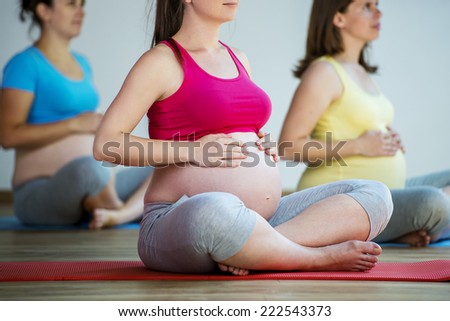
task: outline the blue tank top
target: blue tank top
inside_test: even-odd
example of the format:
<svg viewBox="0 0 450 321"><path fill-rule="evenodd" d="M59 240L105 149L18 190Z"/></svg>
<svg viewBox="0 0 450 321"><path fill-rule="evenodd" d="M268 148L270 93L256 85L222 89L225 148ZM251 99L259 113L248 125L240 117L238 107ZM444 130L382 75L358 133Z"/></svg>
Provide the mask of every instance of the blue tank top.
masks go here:
<svg viewBox="0 0 450 321"><path fill-rule="evenodd" d="M34 99L28 116L27 123L32 124L38 124L49 123L68 119L74 117L83 112L91 112L95 111L99 102L98 94L93 82L92 75L92 71L86 58L78 53L72 53L74 57L82 69L84 76L82 80L74 80L65 76L53 66L47 58L42 54L38 48L32 46L17 54L8 62L3 71L2 89L16 89L34 93Z"/></svg>

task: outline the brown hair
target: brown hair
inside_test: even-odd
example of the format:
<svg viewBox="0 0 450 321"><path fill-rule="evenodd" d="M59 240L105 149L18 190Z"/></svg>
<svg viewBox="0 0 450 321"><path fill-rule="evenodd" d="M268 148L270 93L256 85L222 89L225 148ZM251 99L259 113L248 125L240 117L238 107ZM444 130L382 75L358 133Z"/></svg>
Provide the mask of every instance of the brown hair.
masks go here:
<svg viewBox="0 0 450 321"><path fill-rule="evenodd" d="M37 6L41 3L45 4L46 6L51 7L53 6L53 0L21 0L21 8L19 17L22 22L26 21L28 16L30 16L32 21L30 28L30 31L36 24L40 27L42 26L42 22L39 17L36 11Z"/></svg>
<svg viewBox="0 0 450 321"><path fill-rule="evenodd" d="M155 27L151 47L155 46L162 41L168 41L175 50L178 59L182 61L181 54L176 44L171 38L180 30L183 20L184 10L183 0L156 0L156 6Z"/></svg>
<svg viewBox="0 0 450 321"><path fill-rule="evenodd" d="M308 30L307 46L305 58L301 59L297 67L293 72L295 77L300 78L314 60L325 55L335 55L344 51L342 38L338 28L334 25L333 20L336 12L345 13L353 0L314 0L311 12ZM366 58L367 54L368 44L366 44L361 52L359 59L359 63L368 73L377 73L378 67L369 65Z"/></svg>

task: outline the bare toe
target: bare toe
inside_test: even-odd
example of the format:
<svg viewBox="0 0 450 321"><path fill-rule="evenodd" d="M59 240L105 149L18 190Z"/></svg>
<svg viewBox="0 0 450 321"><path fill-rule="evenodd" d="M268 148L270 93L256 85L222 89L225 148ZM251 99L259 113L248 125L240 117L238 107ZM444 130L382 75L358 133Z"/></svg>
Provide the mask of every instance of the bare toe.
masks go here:
<svg viewBox="0 0 450 321"><path fill-rule="evenodd" d="M228 266L224 265L225 264L218 263L218 265L219 269L223 272L227 272L228 270Z"/></svg>
<svg viewBox="0 0 450 321"><path fill-rule="evenodd" d="M373 242L368 242L364 245L367 246L368 250L366 253L369 254L377 256L382 254L382 248L377 244Z"/></svg>
<svg viewBox="0 0 450 321"><path fill-rule="evenodd" d="M245 269L230 266L220 263L218 263L218 265L219 269L223 272L228 272L236 276L241 276L248 275L249 271Z"/></svg>
<svg viewBox="0 0 450 321"><path fill-rule="evenodd" d="M89 224L89 228L92 229L100 229L114 226L118 224L119 224L118 219L117 217L119 212L116 210L103 209L99 208L100 209L95 209L93 213L93 217L90 223Z"/></svg>
<svg viewBox="0 0 450 321"><path fill-rule="evenodd" d="M419 230L404 235L393 241L400 243L408 244L412 246L419 247L424 247L429 245L431 240L431 237L429 236L427 231L423 230Z"/></svg>

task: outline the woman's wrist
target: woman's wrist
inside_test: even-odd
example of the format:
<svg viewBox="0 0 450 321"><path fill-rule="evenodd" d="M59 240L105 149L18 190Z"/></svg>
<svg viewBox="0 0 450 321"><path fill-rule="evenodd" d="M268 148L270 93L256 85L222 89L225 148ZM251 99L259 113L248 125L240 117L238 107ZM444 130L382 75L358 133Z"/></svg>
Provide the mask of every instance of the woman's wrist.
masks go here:
<svg viewBox="0 0 450 321"><path fill-rule="evenodd" d="M350 155L363 155L363 154L360 143L359 138L352 140L348 140L345 145L345 154Z"/></svg>
<svg viewBox="0 0 450 321"><path fill-rule="evenodd" d="M170 162L183 164L184 163L188 163L194 160L195 156L195 151L196 153L195 146L199 143L180 141L181 142L173 141L169 141L166 143L169 143L172 147L173 161Z"/></svg>
<svg viewBox="0 0 450 321"><path fill-rule="evenodd" d="M68 130L69 128L69 133L71 134L75 134L80 132L80 130L77 119L74 117L75 118L71 118L67 120L66 119L67 125Z"/></svg>

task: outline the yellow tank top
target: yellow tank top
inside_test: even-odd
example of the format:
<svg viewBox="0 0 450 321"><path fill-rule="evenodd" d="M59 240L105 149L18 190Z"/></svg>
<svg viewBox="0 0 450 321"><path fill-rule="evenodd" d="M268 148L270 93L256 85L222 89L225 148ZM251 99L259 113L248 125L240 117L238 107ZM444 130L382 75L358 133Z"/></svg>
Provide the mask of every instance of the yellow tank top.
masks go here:
<svg viewBox="0 0 450 321"><path fill-rule="evenodd" d="M376 130L387 131L386 127L392 122L394 115L394 110L390 101L380 93L376 95L370 94L365 91L349 76L345 70L334 58L327 56L319 59L318 61L325 61L331 64L337 73L343 85L343 94L329 106L316 125L311 135L312 139L325 140L327 132L332 134L333 140L339 141L356 139L368 130ZM377 157L351 156L344 159L345 165L334 160L319 167L308 167L303 174L298 185L298 190L322 184L345 179L366 179L384 182L390 188L403 188L405 183L406 167L403 153L399 151L394 157Z"/></svg>

